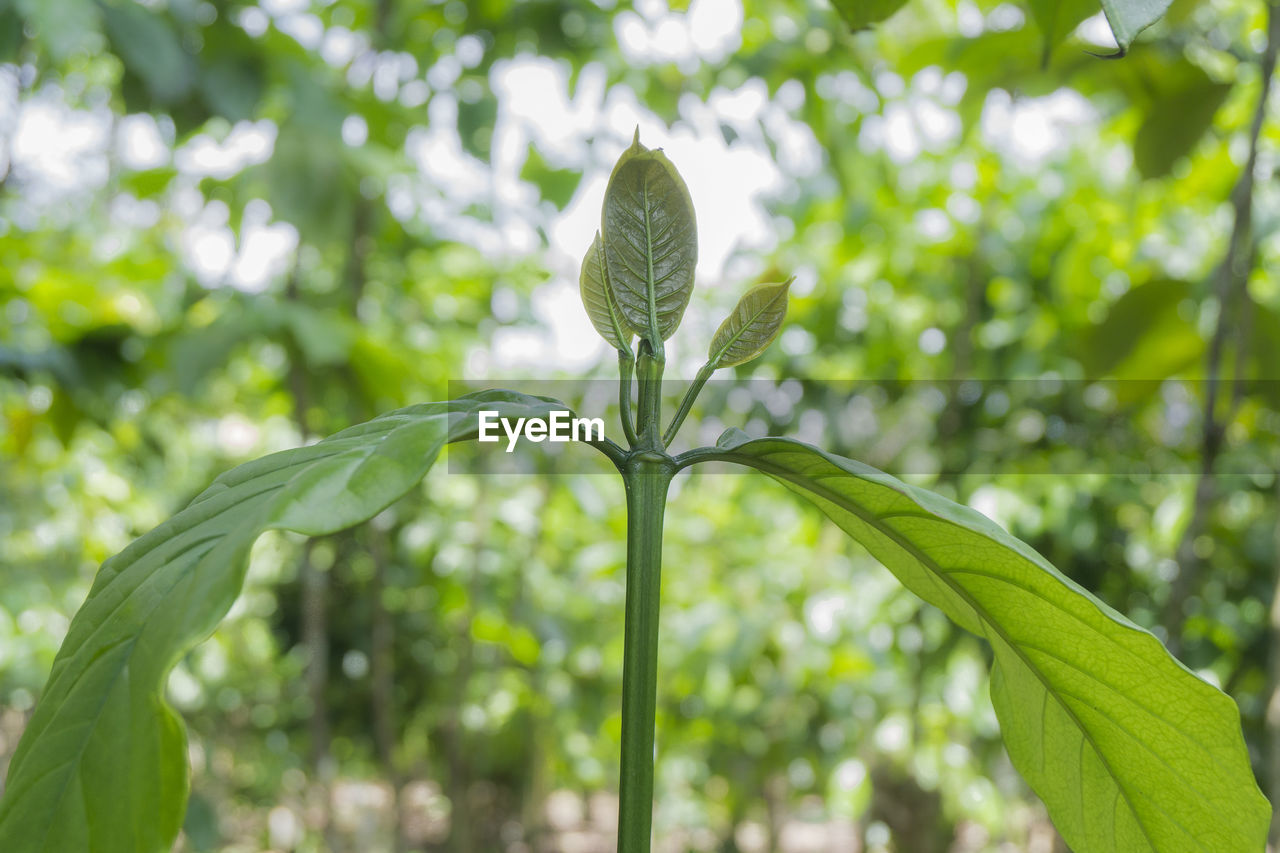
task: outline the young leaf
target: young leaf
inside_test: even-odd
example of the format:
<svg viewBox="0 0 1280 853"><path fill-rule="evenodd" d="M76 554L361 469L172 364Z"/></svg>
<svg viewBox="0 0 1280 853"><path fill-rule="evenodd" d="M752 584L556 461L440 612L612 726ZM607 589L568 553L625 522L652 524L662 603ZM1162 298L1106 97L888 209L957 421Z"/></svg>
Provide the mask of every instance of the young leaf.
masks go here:
<svg viewBox="0 0 1280 853"><path fill-rule="evenodd" d="M1271 812L1253 777L1233 700L1186 669L1152 636L1063 576L1038 553L977 512L902 482L867 466L796 441L726 436L712 459L732 461L761 470L812 501L914 592L993 646L992 698L1011 760L1042 799L1067 844L1080 853L1180 853L1184 851L1262 851Z"/></svg>
<svg viewBox="0 0 1280 853"><path fill-rule="evenodd" d="M0 808L0 849L9 853L157 853L170 849L181 825L188 791L184 725L162 697L167 675L182 654L211 633L238 595L251 545L265 529L286 529L310 535L328 534L369 519L411 489L424 476L445 443L475 436L479 409L497 410L504 416L542 417L564 404L511 392L489 391L448 403L421 404L393 412L307 447L276 453L224 473L185 509L104 563L55 660L48 683L12 759Z"/></svg>
<svg viewBox="0 0 1280 853"><path fill-rule="evenodd" d="M610 285L601 236L598 231L583 260L580 276L580 295L590 321L600 335L611 345L621 352L631 353L630 341L634 333L626 325L619 311Z"/></svg>
<svg viewBox="0 0 1280 853"><path fill-rule="evenodd" d="M794 277L780 284L765 284L754 287L744 294L733 311L716 331L710 344L708 363L719 367L729 367L749 361L763 352L779 334L786 313L788 292Z"/></svg>
<svg viewBox="0 0 1280 853"><path fill-rule="evenodd" d="M661 351L661 342L672 335L680 322L691 295L697 257L696 224L692 201L685 183L661 150L650 150L640 145L637 131L635 140L615 164L606 192L603 207L603 241L610 279L621 314L627 326L649 341L654 351Z"/></svg>

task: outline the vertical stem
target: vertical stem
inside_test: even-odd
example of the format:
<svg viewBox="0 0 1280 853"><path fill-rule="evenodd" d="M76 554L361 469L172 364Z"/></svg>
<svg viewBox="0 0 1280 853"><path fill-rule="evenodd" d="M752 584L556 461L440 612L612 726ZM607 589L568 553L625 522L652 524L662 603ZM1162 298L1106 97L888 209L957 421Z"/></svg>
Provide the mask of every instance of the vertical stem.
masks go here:
<svg viewBox="0 0 1280 853"><path fill-rule="evenodd" d="M647 340L641 340L637 365L637 376L639 383L639 408L637 430L639 434L639 447L649 450L659 451L663 448L661 432L661 380L665 365L665 357L660 353L654 353Z"/></svg>
<svg viewBox="0 0 1280 853"><path fill-rule="evenodd" d="M628 517L626 589L618 853L647 853L650 849L653 801L654 743L656 709L657 649L660 600L660 576L664 507L674 467L666 455L642 453L629 461L623 470Z"/></svg>

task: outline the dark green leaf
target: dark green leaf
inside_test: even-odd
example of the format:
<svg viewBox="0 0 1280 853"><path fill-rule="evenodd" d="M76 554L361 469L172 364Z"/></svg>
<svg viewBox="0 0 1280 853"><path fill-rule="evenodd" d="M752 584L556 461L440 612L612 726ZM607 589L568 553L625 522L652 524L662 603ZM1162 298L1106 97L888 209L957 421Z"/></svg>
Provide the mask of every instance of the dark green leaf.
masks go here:
<svg viewBox="0 0 1280 853"><path fill-rule="evenodd" d="M771 344L779 332L786 314L789 288L794 277L780 284L763 284L750 289L741 299L731 314L715 332L710 345L708 363L720 367L730 367L755 358Z"/></svg>
<svg viewBox="0 0 1280 853"><path fill-rule="evenodd" d="M302 303L290 303L282 306L284 322L309 368L317 368L347 363L359 326L344 314L330 313Z"/></svg>
<svg viewBox="0 0 1280 853"><path fill-rule="evenodd" d="M218 59L200 72L199 86L204 102L214 114L220 115L232 122L254 119L265 85L262 71L248 56Z"/></svg>
<svg viewBox="0 0 1280 853"><path fill-rule="evenodd" d="M1214 81L1200 68L1189 62L1179 62L1176 75L1158 82L1158 92L1137 132L1134 143L1135 164L1144 179L1166 176L1180 158L1189 154L1211 124L1214 116L1230 91L1230 85Z"/></svg>
<svg viewBox="0 0 1280 853"><path fill-rule="evenodd" d="M446 442L474 437L478 409L494 409L506 416L543 416L564 404L511 392L489 391L448 403L420 404L388 414L309 446L273 454L225 473L181 512L103 564L84 605L73 619L40 700L13 756L0 809L0 849L10 853L157 853L171 848L182 822L188 787L183 724L162 697L167 674L181 655L212 632L239 593L251 544L267 529L286 529L309 535L328 534L369 519L418 484Z"/></svg>
<svg viewBox="0 0 1280 853"><path fill-rule="evenodd" d="M589 318L597 331L610 345L623 352L631 353L630 341L634 333L626 327L618 310L608 277L601 237L598 231L584 258L580 275L580 294Z"/></svg>
<svg viewBox="0 0 1280 853"><path fill-rule="evenodd" d="M1052 48L1059 43L1079 24L1098 10L1097 0L1027 0L1032 17L1044 36L1044 56L1047 58Z"/></svg>
<svg viewBox="0 0 1280 853"><path fill-rule="evenodd" d="M1236 707L1229 697L1195 676L1161 646L1158 640L1063 576L1038 553L977 512L858 463L789 439L724 440L719 458L758 468L810 500L910 588L966 629L988 640L994 650L991 696L1012 762L1043 800L1065 841L1080 853L1126 853L1192 851L1262 851L1271 812L1253 777Z"/></svg>
<svg viewBox="0 0 1280 853"><path fill-rule="evenodd" d="M143 82L151 97L157 104L172 105L183 99L191 89L194 79L194 63L183 47L180 36L165 17L136 3L128 2L119 4L103 4L102 11L106 30L116 51L129 71Z"/></svg>
<svg viewBox="0 0 1280 853"><path fill-rule="evenodd" d="M528 155L520 174L521 178L532 183L538 187L541 197L549 201L558 209L563 209L571 200L581 180L581 173L571 169L558 169L550 166L533 145L528 147Z"/></svg>
<svg viewBox="0 0 1280 853"><path fill-rule="evenodd" d="M623 153L612 172L603 204L603 239L610 277L624 321L656 350L678 328L692 291L697 255L696 222L692 201L684 181L661 150L650 150L640 145L637 132L633 145Z"/></svg>
<svg viewBox="0 0 1280 853"><path fill-rule="evenodd" d="M890 17L906 4L907 0L833 0L833 4L840 15L853 30L863 30Z"/></svg>
<svg viewBox="0 0 1280 853"><path fill-rule="evenodd" d="M1162 380L1189 365L1203 350L1203 341L1191 321L1180 314L1181 304L1191 296L1191 285L1181 280L1157 280L1132 288L1115 301L1102 321L1078 334L1080 361L1091 377L1124 380Z"/></svg>
<svg viewBox="0 0 1280 853"><path fill-rule="evenodd" d="M9 63L18 63L20 51L24 43L23 23L16 10L10 7L0 6L0 62Z"/></svg>

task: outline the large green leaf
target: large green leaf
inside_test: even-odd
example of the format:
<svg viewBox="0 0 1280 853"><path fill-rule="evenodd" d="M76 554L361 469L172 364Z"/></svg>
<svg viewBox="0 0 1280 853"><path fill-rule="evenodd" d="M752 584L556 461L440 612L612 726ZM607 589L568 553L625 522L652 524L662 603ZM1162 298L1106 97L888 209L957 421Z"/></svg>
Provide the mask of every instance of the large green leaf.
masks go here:
<svg viewBox="0 0 1280 853"><path fill-rule="evenodd" d="M662 341L671 336L680 323L692 291L697 255L696 222L692 201L686 185L662 151L648 149L640 144L637 137L616 163L606 190L603 208L603 238L609 276L622 317L628 326L658 350Z"/></svg>
<svg viewBox="0 0 1280 853"><path fill-rule="evenodd" d="M8 853L151 853L170 849L181 824L188 790L184 726L162 697L167 674L183 653L211 633L239 594L251 545L265 529L284 529L310 535L328 534L369 519L411 489L425 475L445 443L475 436L478 410L491 409L512 417L544 416L562 403L509 392L489 391L448 403L429 403L398 410L307 447L272 454L223 474L188 507L104 563L85 603L73 619L40 700L11 762L0 810L0 849Z"/></svg>
<svg viewBox="0 0 1280 853"><path fill-rule="evenodd" d="M992 698L1011 760L1044 801L1063 838L1079 853L1187 853L1244 853L1263 850L1271 812L1252 775L1237 708L1229 697L1195 676L1164 649L1158 640L1063 576L1038 553L977 512L897 480L870 467L796 441L770 438L751 440L735 430L723 438L714 457L758 468L809 499L918 595L991 644L995 657L991 683Z"/></svg>

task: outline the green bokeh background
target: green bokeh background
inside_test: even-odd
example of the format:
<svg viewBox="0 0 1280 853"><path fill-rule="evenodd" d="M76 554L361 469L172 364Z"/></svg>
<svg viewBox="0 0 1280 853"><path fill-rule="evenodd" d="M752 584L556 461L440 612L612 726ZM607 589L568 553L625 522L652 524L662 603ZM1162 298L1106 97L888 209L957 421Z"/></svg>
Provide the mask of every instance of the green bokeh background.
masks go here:
<svg viewBox="0 0 1280 853"><path fill-rule="evenodd" d="M688 4L519 2L0 0L0 770L11 753L68 625L100 562L173 513L225 468L411 402L445 398L450 380L517 386L521 378L610 377L616 364L576 303L576 267L590 240L608 170L636 127L688 176L704 240L697 292L669 355L668 377L692 378L711 333L747 286L796 275L787 329L767 354L731 374L776 391L785 406L753 401L695 412L695 422L807 437L975 506L1037 548L1068 575L1170 643L1189 666L1236 698L1263 791L1280 789L1280 718L1268 721L1280 636L1268 623L1279 575L1280 354L1280 122L1262 124L1240 282L1223 305L1214 285L1236 217L1230 198L1248 158L1268 19L1263 2L1180 0L1118 60L1101 17L1053 33L1024 5L983 0L915 0L875 29L852 34L826 3L691 0ZM418 491L365 527L309 544L281 535L258 542L243 598L217 633L178 664L169 694L190 725L193 790L181 851L611 850L618 752L625 518L619 481L587 474L470 477L441 466ZM1003 752L987 692L988 649L915 599L819 515L764 478L692 474L676 480L668 515L659 686L656 846L663 851L1064 851ZM1206 426L1205 399L1216 386L1216 419Z"/></svg>

